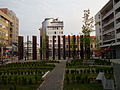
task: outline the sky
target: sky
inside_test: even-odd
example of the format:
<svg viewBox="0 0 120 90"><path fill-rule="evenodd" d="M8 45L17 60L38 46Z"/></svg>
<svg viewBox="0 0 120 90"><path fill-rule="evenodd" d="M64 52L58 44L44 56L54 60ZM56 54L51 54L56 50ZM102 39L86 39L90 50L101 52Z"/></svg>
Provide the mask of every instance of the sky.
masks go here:
<svg viewBox="0 0 120 90"><path fill-rule="evenodd" d="M69 34L77 34L81 33L82 29L81 26L82 28L83 22L82 24L83 11L89 9L90 9L91 13L91 17L92 15L94 17L97 12L110 0L0 0L0 8L7 8L14 11L19 19L20 23L19 32L20 30L20 35L26 36L28 35L30 36L35 35L39 37L40 31L39 33L39 29L42 25L42 21L46 18L60 18L58 19L64 22L64 34L68 35ZM95 33L91 34L94 35L94 34Z"/></svg>

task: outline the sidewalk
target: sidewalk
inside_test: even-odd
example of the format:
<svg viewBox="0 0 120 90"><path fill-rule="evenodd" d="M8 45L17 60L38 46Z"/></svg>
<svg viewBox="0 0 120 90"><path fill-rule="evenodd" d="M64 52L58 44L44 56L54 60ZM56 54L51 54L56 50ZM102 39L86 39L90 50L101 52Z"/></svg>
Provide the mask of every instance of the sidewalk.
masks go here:
<svg viewBox="0 0 120 90"><path fill-rule="evenodd" d="M44 81L37 90L62 90L63 88L64 77L65 69L66 61L62 61L57 65L56 66L52 72L50 73L49 74L45 79Z"/></svg>

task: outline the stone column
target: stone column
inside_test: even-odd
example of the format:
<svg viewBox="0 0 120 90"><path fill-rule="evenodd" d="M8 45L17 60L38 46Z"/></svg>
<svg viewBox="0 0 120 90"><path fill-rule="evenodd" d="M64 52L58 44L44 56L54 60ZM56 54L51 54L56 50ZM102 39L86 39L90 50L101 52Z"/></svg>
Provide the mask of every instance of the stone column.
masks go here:
<svg viewBox="0 0 120 90"><path fill-rule="evenodd" d="M22 60L23 58L24 49L23 44L23 36L18 36L18 60Z"/></svg>
<svg viewBox="0 0 120 90"><path fill-rule="evenodd" d="M49 57L49 36L46 36L46 58L48 61Z"/></svg>
<svg viewBox="0 0 120 90"><path fill-rule="evenodd" d="M42 60L42 36L40 36L40 60Z"/></svg>
<svg viewBox="0 0 120 90"><path fill-rule="evenodd" d="M32 58L33 60L37 60L37 38L38 37L34 36L32 38Z"/></svg>
<svg viewBox="0 0 120 90"><path fill-rule="evenodd" d="M62 59L61 58L61 57L60 53L61 49L60 46L61 48L60 41L60 36L58 36L58 60Z"/></svg>
<svg viewBox="0 0 120 90"><path fill-rule="evenodd" d="M84 54L83 41L83 35L81 35L80 38L80 55L81 59L84 59Z"/></svg>
<svg viewBox="0 0 120 90"><path fill-rule="evenodd" d="M65 50L66 52L65 47L65 34L63 37L63 59L65 60L66 59L66 55Z"/></svg>
<svg viewBox="0 0 120 90"><path fill-rule="evenodd" d="M71 56L70 44L70 35L68 35L68 58L72 57Z"/></svg>
<svg viewBox="0 0 120 90"><path fill-rule="evenodd" d="M53 60L55 60L55 36L53 36Z"/></svg>

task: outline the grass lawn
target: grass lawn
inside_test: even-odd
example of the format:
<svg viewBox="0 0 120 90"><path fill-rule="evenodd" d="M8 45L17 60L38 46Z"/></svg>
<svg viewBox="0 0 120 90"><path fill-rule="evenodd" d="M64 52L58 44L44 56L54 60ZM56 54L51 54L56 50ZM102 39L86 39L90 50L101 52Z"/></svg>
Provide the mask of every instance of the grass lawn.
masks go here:
<svg viewBox="0 0 120 90"><path fill-rule="evenodd" d="M40 84L36 85L14 85L16 86L12 85L0 85L0 90L36 90L39 86Z"/></svg>
<svg viewBox="0 0 120 90"><path fill-rule="evenodd" d="M78 84L72 85L74 84L70 85L66 85L64 86L64 90L103 90L102 85L100 84Z"/></svg>

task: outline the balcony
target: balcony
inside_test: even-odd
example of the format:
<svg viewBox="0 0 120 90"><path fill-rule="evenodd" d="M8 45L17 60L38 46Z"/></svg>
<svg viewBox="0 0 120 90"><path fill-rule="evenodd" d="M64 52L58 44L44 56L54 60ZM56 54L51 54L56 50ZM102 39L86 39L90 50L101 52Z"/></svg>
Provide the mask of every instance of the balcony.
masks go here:
<svg viewBox="0 0 120 90"><path fill-rule="evenodd" d="M103 34L105 34L114 30L114 22L113 22L107 26L103 28L102 33Z"/></svg>
<svg viewBox="0 0 120 90"><path fill-rule="evenodd" d="M114 19L111 18L111 19L106 22L107 23L102 24L102 26L103 28L112 23L114 23Z"/></svg>
<svg viewBox="0 0 120 90"><path fill-rule="evenodd" d="M113 1L111 0L102 8L101 12L102 18L104 18L108 15L109 15L110 12L112 12L113 6Z"/></svg>
<svg viewBox="0 0 120 90"><path fill-rule="evenodd" d="M120 38L120 33L117 33L116 36L116 38Z"/></svg>
<svg viewBox="0 0 120 90"><path fill-rule="evenodd" d="M102 15L102 20L103 20L111 14L113 13L113 9L110 10L110 11L103 16Z"/></svg>
<svg viewBox="0 0 120 90"><path fill-rule="evenodd" d="M103 42L107 42L115 39L115 31L113 31L108 33L104 35L103 36Z"/></svg>
<svg viewBox="0 0 120 90"><path fill-rule="evenodd" d="M103 36L104 35L110 32L114 31L114 28L110 28L112 29L109 29L103 32Z"/></svg>

